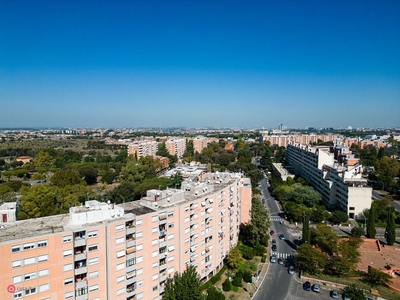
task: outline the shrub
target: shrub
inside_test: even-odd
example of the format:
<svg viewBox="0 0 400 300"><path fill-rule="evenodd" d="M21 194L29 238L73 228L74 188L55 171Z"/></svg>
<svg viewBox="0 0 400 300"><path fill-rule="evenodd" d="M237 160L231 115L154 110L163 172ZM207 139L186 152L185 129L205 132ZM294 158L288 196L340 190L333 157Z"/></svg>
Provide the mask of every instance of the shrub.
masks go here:
<svg viewBox="0 0 400 300"><path fill-rule="evenodd" d="M265 249L264 246L263 246L259 244L257 244L254 248L254 254L257 256L261 256L265 253Z"/></svg>
<svg viewBox="0 0 400 300"><path fill-rule="evenodd" d="M227 292L231 290L232 286L231 288L231 283L228 277L224 282L222 286L223 290L223 291Z"/></svg>
<svg viewBox="0 0 400 300"><path fill-rule="evenodd" d="M266 255L264 254L261 259L261 262L264 263L266 262Z"/></svg>
<svg viewBox="0 0 400 300"><path fill-rule="evenodd" d="M232 281L232 285L238 287L242 287L242 281L243 275L243 271L239 270L235 275Z"/></svg>
<svg viewBox="0 0 400 300"><path fill-rule="evenodd" d="M252 281L252 276L251 272L247 271L246 270L243 274L243 280L247 283L251 283Z"/></svg>

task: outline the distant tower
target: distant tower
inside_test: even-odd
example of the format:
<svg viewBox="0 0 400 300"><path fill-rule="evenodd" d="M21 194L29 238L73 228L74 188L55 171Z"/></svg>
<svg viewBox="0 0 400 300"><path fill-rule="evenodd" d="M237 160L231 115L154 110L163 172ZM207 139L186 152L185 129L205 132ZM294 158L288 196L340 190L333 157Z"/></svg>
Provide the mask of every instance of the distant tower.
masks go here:
<svg viewBox="0 0 400 300"><path fill-rule="evenodd" d="M283 129L283 124L279 124L278 127L278 129L282 131Z"/></svg>

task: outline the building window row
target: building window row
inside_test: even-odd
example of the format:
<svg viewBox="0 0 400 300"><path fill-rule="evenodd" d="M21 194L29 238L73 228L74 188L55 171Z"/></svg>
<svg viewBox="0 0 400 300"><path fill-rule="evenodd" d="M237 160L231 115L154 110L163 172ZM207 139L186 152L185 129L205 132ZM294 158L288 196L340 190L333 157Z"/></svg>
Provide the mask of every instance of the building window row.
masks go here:
<svg viewBox="0 0 400 300"><path fill-rule="evenodd" d="M17 260L12 262L12 268L13 268L30 265L40 262L43 262L48 261L48 254L44 254L46 255L42 255L35 257L28 258L21 260Z"/></svg>
<svg viewBox="0 0 400 300"><path fill-rule="evenodd" d="M48 241L46 240L42 240L42 241L26 243L22 245L17 245L11 246L11 251L12 253L29 250L31 249L47 247L48 245Z"/></svg>

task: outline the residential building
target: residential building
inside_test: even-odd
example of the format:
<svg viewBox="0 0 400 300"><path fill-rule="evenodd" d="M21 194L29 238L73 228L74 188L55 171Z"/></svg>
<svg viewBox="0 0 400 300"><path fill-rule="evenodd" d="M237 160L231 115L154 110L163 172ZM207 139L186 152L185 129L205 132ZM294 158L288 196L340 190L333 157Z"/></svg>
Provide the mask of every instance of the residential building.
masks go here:
<svg viewBox="0 0 400 300"><path fill-rule="evenodd" d="M132 155L139 159L142 157L149 156L155 156L158 149L158 143L155 141L135 141L137 142L130 143L128 146L128 155Z"/></svg>
<svg viewBox="0 0 400 300"><path fill-rule="evenodd" d="M202 280L206 280L219 271L228 252L237 244L240 224L249 222L251 205L251 182L240 173L206 173L202 181L197 182L183 181L182 189L148 190L146 196L138 201L116 205L109 203L101 203L95 200L87 201L84 206L71 208L68 214L6 223L0 228L0 253L2 260L0 267L0 299L75 299L79 300L94 299L154 299L161 300L167 278L177 272L183 272L187 265L194 265Z"/></svg>
<svg viewBox="0 0 400 300"><path fill-rule="evenodd" d="M321 194L323 202L329 210L340 209L346 212L350 218L356 218L365 209L371 207L372 197L372 188L367 186L367 180L362 177L362 165L354 162L350 165L346 165L334 159L334 153L331 153L329 146L319 146L315 147L289 142L286 152L286 161L291 168L293 173L304 178Z"/></svg>
<svg viewBox="0 0 400 300"><path fill-rule="evenodd" d="M193 139L193 145L194 153L199 152L197 153L201 153L203 149L207 147L208 143L208 139L206 137L202 136L198 136Z"/></svg>
<svg viewBox="0 0 400 300"><path fill-rule="evenodd" d="M171 138L165 142L166 148L170 155L174 156L176 155L178 159L182 158L186 150L186 139L184 138Z"/></svg>
<svg viewBox="0 0 400 300"><path fill-rule="evenodd" d="M17 202L6 202L1 205L0 206L0 224L3 223L15 222L16 220L16 210Z"/></svg>

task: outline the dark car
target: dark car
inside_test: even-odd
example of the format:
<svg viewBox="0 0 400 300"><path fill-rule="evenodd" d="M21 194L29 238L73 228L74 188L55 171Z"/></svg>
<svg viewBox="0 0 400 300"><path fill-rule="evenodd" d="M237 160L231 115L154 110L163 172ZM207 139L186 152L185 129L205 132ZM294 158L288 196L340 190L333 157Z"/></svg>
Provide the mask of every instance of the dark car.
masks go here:
<svg viewBox="0 0 400 300"><path fill-rule="evenodd" d="M285 239L284 234L280 234L279 237L280 240L284 240Z"/></svg>
<svg viewBox="0 0 400 300"><path fill-rule="evenodd" d="M271 245L276 245L277 243L275 239L272 239L271 241Z"/></svg>
<svg viewBox="0 0 400 300"><path fill-rule="evenodd" d="M272 236L276 233L272 230L270 232L271 237Z"/></svg>
<svg viewBox="0 0 400 300"><path fill-rule="evenodd" d="M308 281L306 281L303 285L303 289L307 291L310 291L311 289L311 283Z"/></svg>
<svg viewBox="0 0 400 300"><path fill-rule="evenodd" d="M272 245L272 248L271 246L272 251L276 252L277 250L277 246L276 245Z"/></svg>

